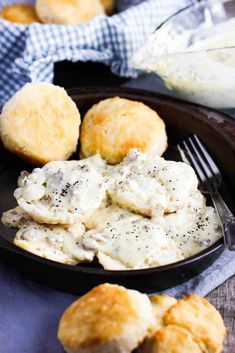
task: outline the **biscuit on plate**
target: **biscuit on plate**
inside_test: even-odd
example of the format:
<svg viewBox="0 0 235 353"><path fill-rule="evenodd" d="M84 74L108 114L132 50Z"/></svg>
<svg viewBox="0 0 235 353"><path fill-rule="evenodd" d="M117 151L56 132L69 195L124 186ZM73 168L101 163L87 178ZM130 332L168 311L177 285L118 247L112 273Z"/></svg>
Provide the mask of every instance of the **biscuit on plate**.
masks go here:
<svg viewBox="0 0 235 353"><path fill-rule="evenodd" d="M15 4L4 7L0 12L0 18L2 18L6 20L14 23L23 24L30 24L36 22L40 22L40 21L33 6L29 4L19 3L20 4Z"/></svg>
<svg viewBox="0 0 235 353"><path fill-rule="evenodd" d="M117 164L126 156L130 149L137 148L144 152L152 152L158 155L162 155L167 146L167 137L165 129L165 125L163 121L154 110L142 103L118 97L103 100L91 107L86 114L83 121L81 129L81 156L86 157L98 153L111 164Z"/></svg>
<svg viewBox="0 0 235 353"><path fill-rule="evenodd" d="M139 345L147 335L153 324L154 320L150 301L146 295L133 290L128 290L121 286L109 284L103 284L96 287L71 305L64 313L59 324L58 337L67 352L80 353L129 353Z"/></svg>
<svg viewBox="0 0 235 353"><path fill-rule="evenodd" d="M39 17L42 22L47 23L62 24L73 25L80 24L86 22L90 20L96 16L104 13L104 9L100 0L40 0L36 0L36 10Z"/></svg>
<svg viewBox="0 0 235 353"><path fill-rule="evenodd" d="M220 353L223 348L223 341L226 335L226 330L220 313L205 299L193 294L189 294L181 299L167 311L163 321L165 325L175 325L183 328L192 334L193 338L203 353Z"/></svg>
<svg viewBox="0 0 235 353"><path fill-rule="evenodd" d="M109 15L113 13L115 6L115 0L101 0L102 5L103 4L105 12Z"/></svg>
<svg viewBox="0 0 235 353"><path fill-rule="evenodd" d="M35 165L42 165L54 160L67 160L76 149L79 136L80 114L75 104L63 88L47 83L28 83L15 94L3 107L0 117L0 132L2 141L5 147L10 151L16 154L23 159Z"/></svg>
<svg viewBox="0 0 235 353"><path fill-rule="evenodd" d="M87 218L88 219L84 219L84 223L87 229L90 229L88 230L94 229L98 231L101 231L107 227L111 224L121 219L126 219L131 217L133 221L135 218L136 220L141 218L142 217L134 213L132 213L126 209L118 207L117 205L112 204L107 200L105 200L99 208L90 214Z"/></svg>
<svg viewBox="0 0 235 353"><path fill-rule="evenodd" d="M109 185L108 192L110 199L121 207L127 208L142 215L152 217L161 214L174 212L188 205L190 198L197 192L198 180L193 168L187 164L182 162L168 161L158 156L139 152L140 150L132 149L120 164L113 167L111 171L112 175L112 180Z"/></svg>
<svg viewBox="0 0 235 353"><path fill-rule="evenodd" d="M161 226L153 223L150 220L131 213L126 218L124 212L123 215L120 219L111 221L102 229L97 230L95 229L87 232L84 238L84 245L87 249L91 249L95 252L100 264L106 269L113 270L122 270L139 269L160 266L179 261L183 259L182 253L181 252L174 241L167 237Z"/></svg>
<svg viewBox="0 0 235 353"><path fill-rule="evenodd" d="M28 221L17 232L13 241L15 245L29 252L44 258L61 263L72 265L75 265L81 262L92 262L95 253L90 250L85 249L82 244L83 242L83 234L86 232L84 227L81 223L66 226L58 225L53 225L39 224L33 221Z"/></svg>
<svg viewBox="0 0 235 353"><path fill-rule="evenodd" d="M29 221L33 219L22 209L18 206L13 209L7 211L2 213L1 222L6 226L12 228L19 228L25 224L28 220Z"/></svg>
<svg viewBox="0 0 235 353"><path fill-rule="evenodd" d="M68 226L40 224L33 221L31 217L24 212L19 206L13 209L3 213L1 221L6 226L19 229L16 234L13 241L15 245L29 252L44 258L58 262L72 265L76 265L80 262L87 261L89 262L93 260L94 256L93 252L84 248L83 245L83 236L85 232L85 226L81 223Z"/></svg>
<svg viewBox="0 0 235 353"><path fill-rule="evenodd" d="M20 180L19 187L15 190L14 195L19 206L36 221L40 223L58 224L72 224L80 222L89 213L99 208L106 195L106 184L102 175L99 171L96 164L94 165L94 158L90 158L78 161L51 162L40 168L35 168L30 175L25 174Z"/></svg>

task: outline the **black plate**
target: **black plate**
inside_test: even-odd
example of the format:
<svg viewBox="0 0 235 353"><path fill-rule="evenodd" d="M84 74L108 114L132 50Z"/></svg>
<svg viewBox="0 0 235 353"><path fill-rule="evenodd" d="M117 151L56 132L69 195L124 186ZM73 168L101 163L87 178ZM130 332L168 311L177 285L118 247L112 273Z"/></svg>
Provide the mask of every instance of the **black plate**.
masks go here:
<svg viewBox="0 0 235 353"><path fill-rule="evenodd" d="M207 268L219 257L223 250L223 244L222 240L218 242L199 254L177 263L165 266L143 270L121 271L109 271L95 266L86 264L75 266L64 265L47 260L26 252L16 247L12 242L14 232L0 224L0 255L3 260L14 267L19 271L36 280L53 287L78 294L83 294L97 284L105 282L116 283L147 292L159 291L179 284L195 276ZM235 122L226 115L198 106L175 99L141 90L118 88L86 88L88 89L71 90L69 93L78 106L82 115L95 103L102 99L118 95L130 99L141 101L155 109L166 122L170 145L174 146L178 142L193 133L198 134L216 160L222 171L227 188L223 187L221 192L232 209L235 202L235 198L231 191L235 189L235 165L234 161L235 151ZM17 176L21 170L33 168L11 154L1 147L0 186L0 213L15 206L15 201L13 197L13 192L16 187Z"/></svg>

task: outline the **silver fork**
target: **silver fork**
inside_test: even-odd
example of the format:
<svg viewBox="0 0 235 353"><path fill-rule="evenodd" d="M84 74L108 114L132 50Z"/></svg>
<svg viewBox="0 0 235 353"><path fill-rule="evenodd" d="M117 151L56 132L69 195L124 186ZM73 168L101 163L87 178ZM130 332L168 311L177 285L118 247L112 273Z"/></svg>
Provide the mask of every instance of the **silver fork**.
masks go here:
<svg viewBox="0 0 235 353"><path fill-rule="evenodd" d="M180 144L176 145L181 155L182 160L187 163L191 165L194 169L199 179L199 187L202 193L210 194L219 219L222 227L223 234L225 246L228 250L235 251L235 218L225 203L220 194L218 190L222 182L222 177L220 172L218 168L208 152L205 147L196 135L193 136L184 141Z"/></svg>

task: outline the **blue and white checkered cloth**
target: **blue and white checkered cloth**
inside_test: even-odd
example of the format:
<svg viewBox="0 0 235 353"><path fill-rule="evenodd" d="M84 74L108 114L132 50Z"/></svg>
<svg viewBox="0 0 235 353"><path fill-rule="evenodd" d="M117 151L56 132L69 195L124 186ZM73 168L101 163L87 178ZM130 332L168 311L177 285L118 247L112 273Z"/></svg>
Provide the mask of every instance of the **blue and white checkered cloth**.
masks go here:
<svg viewBox="0 0 235 353"><path fill-rule="evenodd" d="M161 23L178 10L188 5L193 0L117 0L120 11L132 4L136 5L116 15L109 17L102 15L83 25L72 26L43 24L36 23L29 25L19 25L0 19L0 107L16 91L27 82L38 82L45 81L50 83L53 79L53 73L54 63L65 60L74 61L95 61L110 65L112 72L122 76L133 77L137 74L130 66L129 60L133 53L143 44L146 39ZM0 8L20 1L0 0ZM33 0L24 0L24 2L33 3Z"/></svg>

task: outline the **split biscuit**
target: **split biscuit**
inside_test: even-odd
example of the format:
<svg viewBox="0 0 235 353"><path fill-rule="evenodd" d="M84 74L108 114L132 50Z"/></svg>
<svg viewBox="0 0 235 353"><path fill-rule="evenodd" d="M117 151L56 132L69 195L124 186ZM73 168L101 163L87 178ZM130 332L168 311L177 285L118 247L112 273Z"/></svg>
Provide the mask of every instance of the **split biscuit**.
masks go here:
<svg viewBox="0 0 235 353"><path fill-rule="evenodd" d="M85 233L85 226L81 223L68 226L56 225L38 224L18 206L15 208L3 213L1 222L8 227L19 229L16 234L13 241L15 245L29 252L41 257L64 264L75 265L84 261L89 262L93 260L94 256L94 252L83 247L83 237Z"/></svg>
<svg viewBox="0 0 235 353"><path fill-rule="evenodd" d="M185 163L165 160L159 156L143 153L138 150L132 149L120 164L113 167L111 171L112 176L112 180L109 186L108 191L109 196L113 203L117 204L121 207L127 208L132 211L146 216L153 217L156 215L174 212L184 207L188 204L191 197L197 192L198 180L192 167Z"/></svg>
<svg viewBox="0 0 235 353"><path fill-rule="evenodd" d="M85 216L99 208L106 196L106 184L102 174L94 167L89 158L79 161L67 161L61 162L57 161L48 163L44 167L34 169L30 175L24 174L20 181L20 187L15 190L14 195L19 206L36 221L40 223L57 224L72 224L81 222Z"/></svg>
<svg viewBox="0 0 235 353"><path fill-rule="evenodd" d="M84 240L84 244L86 248L95 251L97 257L100 263L105 269L114 270L121 270L140 269L160 266L179 261L183 259L182 253L181 252L174 241L167 237L165 233L161 227L153 223L148 219L132 214L131 214L126 219L125 216L115 221L110 222L101 230L92 230L86 233Z"/></svg>
<svg viewBox="0 0 235 353"><path fill-rule="evenodd" d="M6 226L12 228L20 228L27 222L32 220L32 218L22 209L18 206L13 209L3 212L1 219L1 222Z"/></svg>

